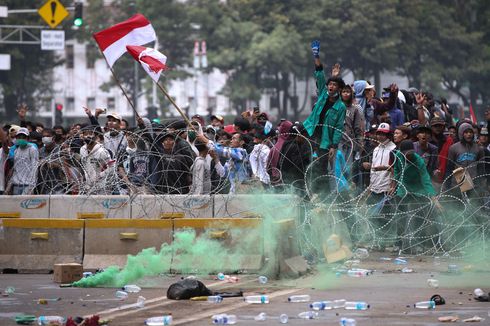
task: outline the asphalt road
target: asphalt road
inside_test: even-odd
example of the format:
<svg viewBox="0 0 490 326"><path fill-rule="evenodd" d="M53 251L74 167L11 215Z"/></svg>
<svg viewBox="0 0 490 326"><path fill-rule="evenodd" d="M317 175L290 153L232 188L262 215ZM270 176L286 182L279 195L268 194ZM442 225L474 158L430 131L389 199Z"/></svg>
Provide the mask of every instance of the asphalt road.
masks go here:
<svg viewBox="0 0 490 326"><path fill-rule="evenodd" d="M378 259L388 254L373 254L357 267L375 269L375 273L369 277L353 278L343 275L338 277L325 265L316 266L309 274L296 279L270 280L266 285L258 284L257 275L239 275L240 281L234 284L216 281L213 276L205 276L200 279L213 290L243 290L246 295L264 293L270 296L270 304L255 305L246 303L240 298L226 298L222 303L216 304L205 302L175 301L166 299L166 290L170 284L180 279L178 275L167 275L144 279L137 282L144 289L136 294L130 294L126 301L116 301L115 296L116 288L61 288L52 281L52 275L11 274L0 275L0 290L11 285L16 291L7 297L0 297L0 325L16 325L12 318L21 313L37 315L86 316L98 314L103 318L111 319L110 325L143 325L146 318L171 313L174 319L173 325L211 325L211 315L218 313L236 314L241 325L270 324L279 324L277 317L285 313L290 317L289 324L338 325L341 317L355 318L358 325L437 325L439 316L455 315L462 319L478 316L485 319L479 325L490 325L490 302L476 302L471 295L476 286L490 292L490 274L487 268L480 268L455 261L442 262L435 267L432 258L427 257L408 259L409 264L405 266ZM367 301L372 308L365 311L351 311L340 309L322 311L318 320L302 320L297 318L298 313L309 310L306 303L287 303L287 297L294 294L309 294L313 300L325 300L346 299L350 301ZM445 298L447 304L439 306L434 310L413 309L414 302L427 300L436 293ZM463 273L451 274L446 272L449 263L457 263ZM428 288L427 278L436 278L440 284L438 289ZM139 295L146 298L145 307L138 309L134 305ZM254 321L253 317L264 311L269 317L265 322ZM52 299L60 297L60 301L49 301L47 305L37 304L39 298ZM401 269L407 266L413 269L414 273L401 273Z"/></svg>

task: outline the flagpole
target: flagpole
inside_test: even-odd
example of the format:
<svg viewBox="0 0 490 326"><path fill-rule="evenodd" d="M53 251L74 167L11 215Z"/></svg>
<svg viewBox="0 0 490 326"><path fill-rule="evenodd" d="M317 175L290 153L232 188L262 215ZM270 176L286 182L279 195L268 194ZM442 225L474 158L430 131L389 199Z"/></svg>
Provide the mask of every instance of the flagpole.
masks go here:
<svg viewBox="0 0 490 326"><path fill-rule="evenodd" d="M101 50L100 47L97 47L102 55L102 56L106 62L109 68L116 83L122 91L124 95L129 103L132 109L136 115L136 117L139 117L139 115L135 108L134 104L133 103L130 99L125 90L122 86L113 69L109 64L106 57L105 56ZM137 100L137 98L134 99Z"/></svg>
<svg viewBox="0 0 490 326"><path fill-rule="evenodd" d="M194 127L191 123L191 122L187 117L185 114L178 106L168 93L163 87L163 86L158 83L159 82L154 82L158 87L161 91L167 98L172 104L176 109L188 125L193 129L194 129Z"/></svg>

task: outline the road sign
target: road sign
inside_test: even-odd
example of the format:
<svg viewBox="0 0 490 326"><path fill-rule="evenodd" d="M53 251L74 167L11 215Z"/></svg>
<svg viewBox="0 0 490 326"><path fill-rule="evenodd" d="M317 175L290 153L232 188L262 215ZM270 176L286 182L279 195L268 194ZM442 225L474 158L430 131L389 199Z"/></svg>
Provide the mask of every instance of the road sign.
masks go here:
<svg viewBox="0 0 490 326"><path fill-rule="evenodd" d="M41 33L41 50L64 50L65 46L65 32L56 30L57 31L47 30L42 30Z"/></svg>
<svg viewBox="0 0 490 326"><path fill-rule="evenodd" d="M0 6L0 17L4 18L7 17L8 17L8 7L6 6Z"/></svg>
<svg viewBox="0 0 490 326"><path fill-rule="evenodd" d="M10 70L11 68L11 58L10 54L0 54L0 70Z"/></svg>
<svg viewBox="0 0 490 326"><path fill-rule="evenodd" d="M48 0L38 11L39 15L42 17L51 28L55 28L59 24L69 15L68 11L65 8L58 0Z"/></svg>

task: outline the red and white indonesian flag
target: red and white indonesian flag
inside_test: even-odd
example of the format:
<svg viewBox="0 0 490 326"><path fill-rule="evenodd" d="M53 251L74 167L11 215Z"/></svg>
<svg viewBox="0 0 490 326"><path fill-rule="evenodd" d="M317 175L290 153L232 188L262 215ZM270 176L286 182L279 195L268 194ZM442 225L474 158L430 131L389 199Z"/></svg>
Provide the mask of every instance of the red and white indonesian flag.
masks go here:
<svg viewBox="0 0 490 326"><path fill-rule="evenodd" d="M129 19L99 32L92 34L104 55L110 67L126 52L126 45L143 45L156 40L156 34L150 22L141 14L137 14Z"/></svg>
<svg viewBox="0 0 490 326"><path fill-rule="evenodd" d="M139 46L128 45L127 48L128 52L141 64L144 69L150 76L155 82L158 82L161 72L167 68L166 63L167 57L155 49Z"/></svg>

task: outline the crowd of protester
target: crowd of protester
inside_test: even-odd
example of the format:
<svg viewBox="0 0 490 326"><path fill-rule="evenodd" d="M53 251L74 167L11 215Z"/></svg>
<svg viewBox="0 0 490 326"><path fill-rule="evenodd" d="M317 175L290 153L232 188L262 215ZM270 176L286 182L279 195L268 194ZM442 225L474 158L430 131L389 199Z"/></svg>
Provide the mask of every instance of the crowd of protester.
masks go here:
<svg viewBox="0 0 490 326"><path fill-rule="evenodd" d="M137 116L137 125L133 127L116 113L105 114L102 109L84 108L87 119L68 127L57 125L50 128L28 119L28 107L18 107L19 121L5 124L0 131L0 195L43 194L84 194L91 195L132 194L186 194L241 193L262 190L274 192L292 191L307 198L333 194L346 197L365 193L369 203L378 203L388 197L411 197L414 202L421 196L434 199L436 194L446 191L459 192L458 196L488 197L490 157L488 127L490 108L485 113L486 121L476 124L467 119L456 121L445 99L436 100L432 93L411 88L400 91L395 83L384 88L382 94L376 94L374 85L364 80L357 80L351 85L346 85L340 76L340 65L335 65L327 76L319 57L319 42L312 42L318 99L305 121L292 122L278 117L274 119L257 107L245 111L229 125L219 114L208 117L193 115L191 121L180 119L162 122ZM107 118L104 126L98 121L102 114Z"/></svg>

